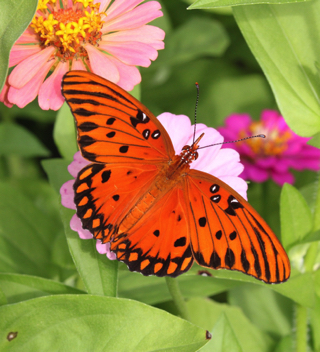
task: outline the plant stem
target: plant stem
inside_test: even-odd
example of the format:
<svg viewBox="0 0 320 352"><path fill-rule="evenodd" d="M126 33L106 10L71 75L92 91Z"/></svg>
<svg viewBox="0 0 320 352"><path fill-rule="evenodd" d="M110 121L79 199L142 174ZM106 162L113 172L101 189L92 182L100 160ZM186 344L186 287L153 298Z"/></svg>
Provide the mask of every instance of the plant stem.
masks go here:
<svg viewBox="0 0 320 352"><path fill-rule="evenodd" d="M182 318L186 320L190 320L188 311L186 303L178 285L178 281L176 278L172 278L167 276L166 279L167 286L175 304L179 314Z"/></svg>
<svg viewBox="0 0 320 352"><path fill-rule="evenodd" d="M307 352L308 350L308 344L307 342L308 338L307 329L308 318L307 307L302 306L297 304L296 307L296 352Z"/></svg>

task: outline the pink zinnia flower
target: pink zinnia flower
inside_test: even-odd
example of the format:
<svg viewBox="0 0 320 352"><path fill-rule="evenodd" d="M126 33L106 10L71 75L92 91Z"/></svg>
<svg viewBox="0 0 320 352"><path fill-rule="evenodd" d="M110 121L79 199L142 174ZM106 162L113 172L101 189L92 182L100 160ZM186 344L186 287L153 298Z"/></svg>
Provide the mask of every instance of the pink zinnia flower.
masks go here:
<svg viewBox="0 0 320 352"><path fill-rule="evenodd" d="M45 110L51 109L58 110L64 102L61 92L61 79L68 70L87 70L97 74L117 84L124 89L129 91L142 80L137 66L148 67L158 54L157 50L164 49L164 33L161 29L146 24L158 17L162 16L161 7L157 1L151 1L140 5L144 0L78 0L40 0L36 14L31 24L14 45L10 54L9 67L16 66L8 77L0 96L0 100L10 107L15 103L20 109L38 97L40 107ZM45 80L49 72L53 73Z"/></svg>
<svg viewBox="0 0 320 352"><path fill-rule="evenodd" d="M191 163L192 168L214 175L236 190L240 195L246 199L247 184L243 179L237 176L243 171L243 166L240 162L239 155L235 150L227 148L221 149L221 144L216 146L198 150L199 156L197 160ZM192 144L193 140L194 127L187 116L183 115L176 115L169 113L163 113L157 117L170 136L174 146L177 155L180 153L183 146ZM196 139L203 131L205 134L201 141L201 145L205 146L210 144L223 142L223 138L219 132L213 128L209 128L203 124L197 124L197 128ZM68 208L76 209L74 201L73 179L63 184L60 190L62 205ZM89 164L89 161L85 160L78 151L74 156L74 161L69 165L68 170L71 175L75 178L80 170L85 166ZM81 220L75 214L72 218L70 224L71 229L78 232L80 239L89 239L93 238L92 234L87 230L82 228ZM116 259L115 253L110 252L110 243L103 244L98 239L96 245L99 253L105 253L109 259ZM178 130L175 126L179 126Z"/></svg>
<svg viewBox="0 0 320 352"><path fill-rule="evenodd" d="M250 116L246 114L233 114L226 119L226 126L218 129L227 141L235 140L258 134L265 134L267 138L255 138L227 145L238 151L241 157L241 161L245 167L241 177L247 180L251 180L257 182L263 182L270 178L279 185L283 185L285 182L293 184L294 180L293 176L289 171L290 168L300 171L307 169L317 171L320 166L320 150L306 143L309 139L297 135L289 128L284 119L278 112L271 110L264 110L261 115L261 120L257 122L252 120Z"/></svg>

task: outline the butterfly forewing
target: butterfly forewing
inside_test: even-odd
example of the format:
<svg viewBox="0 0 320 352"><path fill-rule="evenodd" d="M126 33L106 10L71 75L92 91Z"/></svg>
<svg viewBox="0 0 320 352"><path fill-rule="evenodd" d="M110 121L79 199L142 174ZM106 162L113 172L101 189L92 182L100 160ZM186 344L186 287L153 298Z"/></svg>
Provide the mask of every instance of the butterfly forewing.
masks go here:
<svg viewBox="0 0 320 352"><path fill-rule="evenodd" d="M89 230L93 234L95 238L107 241L110 241L112 234L117 233L120 224L127 213L134 205L140 197L140 194L146 192L153 182L158 172L157 166L150 164L137 165L127 164L109 164L107 165L95 163L88 165L80 171L74 184L75 200L78 216L81 220L84 228Z"/></svg>
<svg viewBox="0 0 320 352"><path fill-rule="evenodd" d="M171 140L163 127L153 114L138 101L118 86L94 74L84 71L70 71L63 77L62 92L68 103L76 120L78 135L78 144L84 157L92 162L111 163L123 162L136 163L140 161L144 163L153 163L167 160L174 155L174 151Z"/></svg>
<svg viewBox="0 0 320 352"><path fill-rule="evenodd" d="M283 248L274 233L254 209L236 192L220 180L210 175L193 169L189 174L188 179L187 201L189 202L189 213L191 245L195 259L200 265L215 269L224 268L243 272L268 283L278 283L288 280L290 273L290 265L289 260Z"/></svg>

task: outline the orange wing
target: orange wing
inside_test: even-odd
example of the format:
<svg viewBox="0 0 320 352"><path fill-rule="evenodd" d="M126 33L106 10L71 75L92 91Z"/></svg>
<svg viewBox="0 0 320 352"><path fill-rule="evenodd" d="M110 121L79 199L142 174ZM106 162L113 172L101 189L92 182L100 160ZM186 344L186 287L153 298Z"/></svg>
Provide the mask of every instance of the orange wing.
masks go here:
<svg viewBox="0 0 320 352"><path fill-rule="evenodd" d="M75 196L74 200L77 208L77 214L82 222L83 228L87 229L97 238L106 242L110 241L113 234L118 232L118 228L128 212L152 184L158 172L157 166L149 164L138 165L128 164L105 164L94 163L86 166L79 173L75 181L74 186Z"/></svg>
<svg viewBox="0 0 320 352"><path fill-rule="evenodd" d="M183 189L179 187L175 187L170 191L158 200L154 207L147 212L145 217L138 222L126 233L121 233L112 240L111 245L111 250L115 252L118 260L125 262L130 270L140 272L144 275L169 276L175 277L189 270L193 263L193 258L190 246L190 239L188 235L187 209Z"/></svg>
<svg viewBox="0 0 320 352"><path fill-rule="evenodd" d="M154 115L137 100L118 86L92 73L84 71L70 71L63 77L62 92L68 103L76 120L78 135L78 142L82 155L91 162L112 163L135 163L139 162L148 163L153 163L170 159L175 154L171 140L166 131Z"/></svg>
<svg viewBox="0 0 320 352"><path fill-rule="evenodd" d="M189 206L190 241L194 257L199 265L215 269L224 268L243 272L267 283L279 283L287 280L290 275L290 263L286 253L276 236L265 222L253 208L234 190L220 180L208 174L192 169L188 174L187 179L188 190L186 194L186 200Z"/></svg>

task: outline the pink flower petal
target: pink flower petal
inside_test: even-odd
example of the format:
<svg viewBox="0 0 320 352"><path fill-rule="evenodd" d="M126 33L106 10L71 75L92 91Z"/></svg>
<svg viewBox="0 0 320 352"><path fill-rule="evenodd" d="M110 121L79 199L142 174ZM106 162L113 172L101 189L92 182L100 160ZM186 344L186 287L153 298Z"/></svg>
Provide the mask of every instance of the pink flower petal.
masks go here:
<svg viewBox="0 0 320 352"><path fill-rule="evenodd" d="M8 83L8 82L7 78L6 81L0 94L0 101L4 103L4 105L10 108L14 105L13 104L9 102L8 97L7 99L8 92L10 87Z"/></svg>
<svg viewBox="0 0 320 352"><path fill-rule="evenodd" d="M80 238L83 239L92 239L93 237L93 235L87 230L82 228L82 225L81 221L76 214L74 214L70 222L70 227L73 231L78 232Z"/></svg>
<svg viewBox="0 0 320 352"><path fill-rule="evenodd" d="M129 42L113 43L102 40L99 44L99 48L111 54L124 63L128 65L134 65L139 66L146 67L150 66L151 62L150 60L155 60L158 55L158 51L151 46L147 44L136 42Z"/></svg>
<svg viewBox="0 0 320 352"><path fill-rule="evenodd" d="M123 63L115 58L111 57L109 59L116 67L119 73L120 77L119 81L117 83L119 86L127 91L131 91L134 87L136 85L140 83L141 81L141 76L139 70L134 66L130 66Z"/></svg>
<svg viewBox="0 0 320 352"><path fill-rule="evenodd" d="M106 22L103 26L103 32L105 33L106 31L110 32L120 30L131 29L139 27L163 15L160 10L161 6L157 1L151 1L141 5L137 7L131 11L124 14L112 20ZM108 15L106 18L108 19Z"/></svg>
<svg viewBox="0 0 320 352"><path fill-rule="evenodd" d="M65 207L71 209L76 209L76 206L74 202L74 191L73 187L75 179L66 182L61 186L60 190L61 200L61 204Z"/></svg>
<svg viewBox="0 0 320 352"><path fill-rule="evenodd" d="M68 172L75 178L76 178L81 169L90 164L90 162L84 158L82 156L80 151L79 151L74 154L74 159L68 167Z"/></svg>
<svg viewBox="0 0 320 352"><path fill-rule="evenodd" d="M21 88L27 84L31 80L38 75L40 71L43 67L48 65L48 61L51 56L55 50L53 46L50 46L27 58L14 68L9 77L9 84L13 87L17 89ZM52 59L50 67L56 62Z"/></svg>
<svg viewBox="0 0 320 352"><path fill-rule="evenodd" d="M15 43L15 45L18 44L28 44L32 43L36 44L40 44L39 39L37 35L32 28L28 27L25 31L19 38Z"/></svg>
<svg viewBox="0 0 320 352"><path fill-rule="evenodd" d="M61 85L62 79L64 75L69 69L69 61L60 61L54 71L45 81L42 85L39 91L39 106L44 110L52 109L53 110L58 110L62 106L64 102L64 98L61 92Z"/></svg>
<svg viewBox="0 0 320 352"><path fill-rule="evenodd" d="M111 5L106 12L107 12L107 17L109 21L117 16L118 16L130 11L136 7L138 5L144 1L142 0L115 0Z"/></svg>
<svg viewBox="0 0 320 352"><path fill-rule="evenodd" d="M90 44L85 44L85 48L88 54L90 61L90 66L93 72L98 75L111 81L115 83L119 81L120 77L118 69L115 65L110 59L107 54L105 54Z"/></svg>
<svg viewBox="0 0 320 352"><path fill-rule="evenodd" d="M42 48L38 45L14 45L12 49L11 50L9 60L9 67L15 66L16 65L27 58L42 50Z"/></svg>
<svg viewBox="0 0 320 352"><path fill-rule="evenodd" d="M38 71L36 76L35 76L25 84L21 89L17 89L12 86L9 89L7 97L10 102L17 105L18 107L22 108L35 99L39 91L40 87L44 80L50 69L54 65L54 61L47 61Z"/></svg>
<svg viewBox="0 0 320 352"><path fill-rule="evenodd" d="M170 132L170 137L175 149L176 154L180 154L181 151L184 145L186 145L186 136L189 136L192 129L190 118L185 115L175 115L167 112L160 114L157 118L161 123L168 133Z"/></svg>
<svg viewBox="0 0 320 352"><path fill-rule="evenodd" d="M82 60L80 59L75 59L72 61L72 65L71 70L78 70L87 71L85 66Z"/></svg>
<svg viewBox="0 0 320 352"><path fill-rule="evenodd" d="M248 185L242 178L233 176L223 176L220 178L219 176L219 179L228 185L235 190L246 200L247 200L247 193Z"/></svg>
<svg viewBox="0 0 320 352"><path fill-rule="evenodd" d="M111 0L94 0L95 5L96 3L100 3L99 12L100 13L105 12L109 4L110 4Z"/></svg>
<svg viewBox="0 0 320 352"><path fill-rule="evenodd" d="M102 254L106 254L107 258L110 260L116 260L116 254L110 251L110 244L109 242L104 244L99 240L97 240L96 244L96 248L99 253Z"/></svg>

